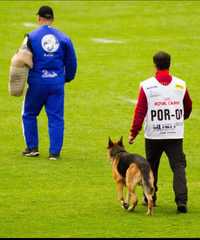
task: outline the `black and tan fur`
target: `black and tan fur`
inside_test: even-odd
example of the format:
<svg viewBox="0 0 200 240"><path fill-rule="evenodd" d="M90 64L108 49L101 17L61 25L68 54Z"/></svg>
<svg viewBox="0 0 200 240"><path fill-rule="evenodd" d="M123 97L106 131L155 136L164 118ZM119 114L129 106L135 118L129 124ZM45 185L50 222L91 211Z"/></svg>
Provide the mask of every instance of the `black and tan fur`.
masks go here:
<svg viewBox="0 0 200 240"><path fill-rule="evenodd" d="M154 192L153 182L154 182L153 174L150 167L149 163L141 156L137 154L128 153L125 149L123 145L122 138L117 142L113 142L109 136L108 147L107 145L109 159L111 160L112 164L112 169L113 177L116 183L116 189L118 194L118 198L122 205L122 207L130 211L134 210L137 204L137 197L135 191L137 185L141 185L148 202L147 207L148 205L147 215L151 215L153 208L153 201L152 197ZM123 190L126 185L128 191L126 200L124 199L124 195Z"/></svg>

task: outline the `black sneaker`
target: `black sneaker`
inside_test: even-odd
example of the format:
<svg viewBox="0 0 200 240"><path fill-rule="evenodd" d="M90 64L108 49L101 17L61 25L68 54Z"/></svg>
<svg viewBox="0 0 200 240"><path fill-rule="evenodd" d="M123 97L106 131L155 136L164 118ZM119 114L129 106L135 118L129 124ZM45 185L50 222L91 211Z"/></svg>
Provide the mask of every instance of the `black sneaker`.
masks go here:
<svg viewBox="0 0 200 240"><path fill-rule="evenodd" d="M187 206L184 204L179 204L177 207L177 213L187 213Z"/></svg>
<svg viewBox="0 0 200 240"><path fill-rule="evenodd" d="M39 153L38 148L35 148L31 149L27 148L22 152L23 156L30 157L35 157L39 156Z"/></svg>
<svg viewBox="0 0 200 240"><path fill-rule="evenodd" d="M51 160L58 160L59 158L59 154L51 154L50 152L48 159Z"/></svg>

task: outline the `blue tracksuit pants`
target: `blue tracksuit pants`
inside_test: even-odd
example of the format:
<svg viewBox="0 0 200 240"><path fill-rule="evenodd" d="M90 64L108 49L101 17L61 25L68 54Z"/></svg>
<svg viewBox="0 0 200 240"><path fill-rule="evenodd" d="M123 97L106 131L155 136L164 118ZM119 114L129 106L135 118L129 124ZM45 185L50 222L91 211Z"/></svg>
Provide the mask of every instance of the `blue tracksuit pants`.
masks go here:
<svg viewBox="0 0 200 240"><path fill-rule="evenodd" d="M64 126L64 84L57 85L53 84L42 84L38 85L29 85L25 98L22 113L23 127L24 135L27 147L31 149L38 147L39 143L38 136L37 117L44 105L46 112L48 119L48 128L50 140L50 145L49 152L53 154L59 154L61 150L63 144Z"/></svg>

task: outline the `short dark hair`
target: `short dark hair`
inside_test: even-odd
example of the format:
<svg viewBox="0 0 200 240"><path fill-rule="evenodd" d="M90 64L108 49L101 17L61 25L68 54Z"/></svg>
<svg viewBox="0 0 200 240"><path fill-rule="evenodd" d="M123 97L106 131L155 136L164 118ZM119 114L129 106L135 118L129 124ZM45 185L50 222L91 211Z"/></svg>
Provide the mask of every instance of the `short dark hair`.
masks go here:
<svg viewBox="0 0 200 240"><path fill-rule="evenodd" d="M41 6L37 13L37 15L39 15L41 17L48 19L54 19L54 14L52 8L48 6Z"/></svg>
<svg viewBox="0 0 200 240"><path fill-rule="evenodd" d="M171 58L169 54L165 52L161 51L157 52L153 57L153 61L157 69L160 70L169 69L170 65L170 62Z"/></svg>

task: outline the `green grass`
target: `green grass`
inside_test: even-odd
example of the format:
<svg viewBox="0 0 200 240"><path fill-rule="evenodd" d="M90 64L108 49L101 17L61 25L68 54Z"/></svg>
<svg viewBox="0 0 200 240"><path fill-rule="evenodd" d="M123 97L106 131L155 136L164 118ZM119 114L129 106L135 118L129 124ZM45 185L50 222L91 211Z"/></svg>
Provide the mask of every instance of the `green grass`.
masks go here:
<svg viewBox="0 0 200 240"><path fill-rule="evenodd" d="M200 49L200 2L195 1L40 1L0 1L0 10L0 140L0 237L158 237L200 237L199 229L200 221L199 139L200 99L199 69ZM193 101L193 113L190 120L185 122L185 136L184 147L187 158L187 173L189 196L189 214L177 215L172 186L172 174L166 156L162 156L159 174L159 181L158 204L152 217L147 217L145 207L141 205L142 195L142 190L138 187L139 204L134 213L128 213L122 210L117 202L115 188L111 173L111 167L107 157L106 148L108 136L116 139L123 135L127 150L139 153L144 155L144 145L143 132L138 136L133 146L128 145L127 139L134 106L123 98L137 99L139 82L151 76L154 72L152 61L152 55L159 50L168 51L172 56L172 73L178 77L185 79ZM21 151L25 148L21 127L21 109L23 97L17 98L8 95L8 72L10 59L23 40L24 33L29 32L35 28L25 28L24 22L35 23L35 14L40 6L44 4L53 6L55 13L55 26L69 35L74 43L78 58L78 71L76 79L66 86L65 119L65 137L61 161L51 162L47 160L49 143L47 128L47 121L44 111L39 117L40 151L42 155L38 158L29 159L21 157ZM104 44L92 42L91 38L106 38L125 41L121 44Z"/></svg>

